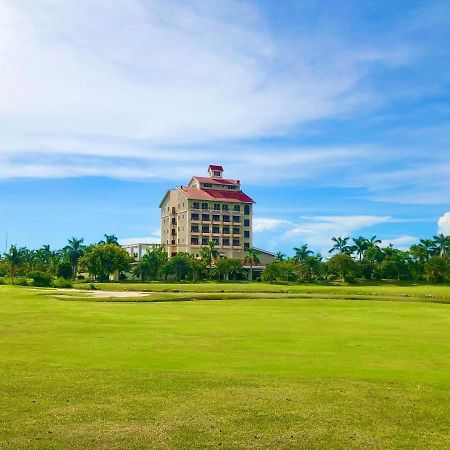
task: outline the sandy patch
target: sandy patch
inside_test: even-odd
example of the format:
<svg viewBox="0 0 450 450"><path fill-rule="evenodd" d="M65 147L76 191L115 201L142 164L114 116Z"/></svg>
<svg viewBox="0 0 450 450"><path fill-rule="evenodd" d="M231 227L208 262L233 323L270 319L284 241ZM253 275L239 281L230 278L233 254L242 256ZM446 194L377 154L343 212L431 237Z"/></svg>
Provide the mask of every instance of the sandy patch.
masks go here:
<svg viewBox="0 0 450 450"><path fill-rule="evenodd" d="M87 294L92 297L97 298L126 298L147 296L151 294L147 292L129 291L115 291L95 290L73 289L66 289L60 288L62 289L57 289L58 291L73 292Z"/></svg>

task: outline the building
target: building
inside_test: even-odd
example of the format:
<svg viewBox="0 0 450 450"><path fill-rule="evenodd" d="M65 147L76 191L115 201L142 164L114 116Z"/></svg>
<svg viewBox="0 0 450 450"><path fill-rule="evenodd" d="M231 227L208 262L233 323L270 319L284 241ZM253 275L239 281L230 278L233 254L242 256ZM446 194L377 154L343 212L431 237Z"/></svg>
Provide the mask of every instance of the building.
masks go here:
<svg viewBox="0 0 450 450"><path fill-rule="evenodd" d="M134 260L136 262L140 262L142 257L147 251L151 251L153 248L160 247L160 244L150 243L137 242L133 243L123 244L122 246Z"/></svg>
<svg viewBox="0 0 450 450"><path fill-rule="evenodd" d="M223 178L223 166L211 165L208 168L208 176L193 176L187 186L180 186L167 192L160 204L161 212L161 243L171 257L179 252L188 252L199 256L202 246L207 245L210 240L214 241L219 254L230 258L244 259L248 249L252 247L252 217L254 200L242 191L240 180Z"/></svg>

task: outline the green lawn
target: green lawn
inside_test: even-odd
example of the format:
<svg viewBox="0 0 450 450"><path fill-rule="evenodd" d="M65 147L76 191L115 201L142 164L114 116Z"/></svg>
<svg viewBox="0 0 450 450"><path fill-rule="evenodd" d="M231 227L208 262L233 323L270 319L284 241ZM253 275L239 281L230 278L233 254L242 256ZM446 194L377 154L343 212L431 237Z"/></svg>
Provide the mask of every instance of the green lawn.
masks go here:
<svg viewBox="0 0 450 450"><path fill-rule="evenodd" d="M259 284L210 284L193 285L150 284L152 290L182 290L191 292L193 299L200 292L248 293L258 289L262 298L241 300L168 302L87 301L81 294L73 293L75 297L57 298L52 290L0 286L0 448L94 448L98 449L149 448L417 448L425 449L450 448L450 305L432 301L425 296L431 294L436 298L450 299L450 287L414 286L339 287L319 286L275 286ZM286 291L302 294L301 288L331 298L335 293L367 296L372 301L286 298ZM103 289L137 289L139 285L107 284ZM280 293L280 298L264 298L264 292ZM379 301L390 296L397 301Z"/></svg>

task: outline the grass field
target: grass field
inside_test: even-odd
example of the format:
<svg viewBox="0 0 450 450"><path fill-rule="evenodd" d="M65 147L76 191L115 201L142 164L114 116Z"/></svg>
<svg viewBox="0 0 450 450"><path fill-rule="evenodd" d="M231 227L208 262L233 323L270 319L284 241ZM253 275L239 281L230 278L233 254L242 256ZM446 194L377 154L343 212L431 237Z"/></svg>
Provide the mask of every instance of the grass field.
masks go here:
<svg viewBox="0 0 450 450"><path fill-rule="evenodd" d="M101 448L393 448L450 449L450 319L450 287L408 286L331 287L327 286L275 286L256 283L179 285L103 284L105 290L143 289L153 291L138 301L100 301L78 292L65 293L61 298L55 290L0 286L0 394L2 402L0 417L0 444L1 448ZM219 301L194 300L217 293L229 300Z"/></svg>

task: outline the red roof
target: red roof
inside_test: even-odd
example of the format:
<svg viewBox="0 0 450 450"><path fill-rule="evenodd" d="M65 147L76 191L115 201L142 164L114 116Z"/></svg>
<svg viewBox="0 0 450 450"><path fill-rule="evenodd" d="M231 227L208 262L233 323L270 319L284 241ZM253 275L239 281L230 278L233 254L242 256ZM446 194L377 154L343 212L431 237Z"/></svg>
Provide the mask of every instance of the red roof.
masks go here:
<svg viewBox="0 0 450 450"><path fill-rule="evenodd" d="M223 172L224 170L222 166L218 165L209 165L208 169L214 170L217 171L221 171Z"/></svg>
<svg viewBox="0 0 450 450"><path fill-rule="evenodd" d="M201 183L206 183L228 185L235 185L239 184L237 180L208 177L202 177L194 176L193 178L200 182Z"/></svg>
<svg viewBox="0 0 450 450"><path fill-rule="evenodd" d="M254 203L254 200L241 191L231 191L208 189L203 189L188 187L181 188L181 190L188 199L214 201L214 200L221 201L233 202Z"/></svg>

